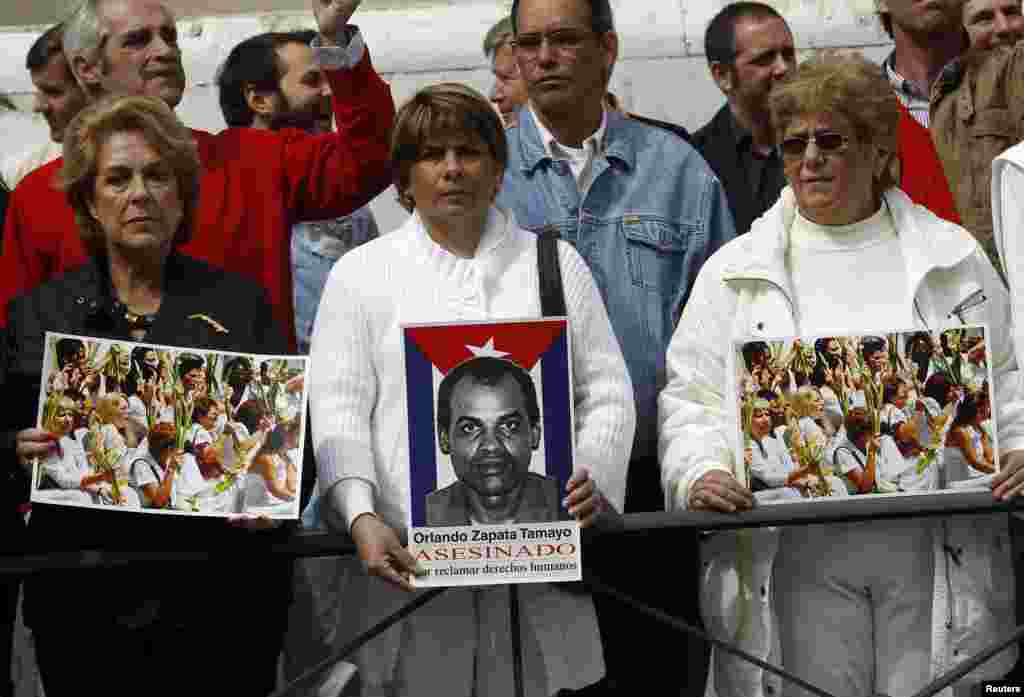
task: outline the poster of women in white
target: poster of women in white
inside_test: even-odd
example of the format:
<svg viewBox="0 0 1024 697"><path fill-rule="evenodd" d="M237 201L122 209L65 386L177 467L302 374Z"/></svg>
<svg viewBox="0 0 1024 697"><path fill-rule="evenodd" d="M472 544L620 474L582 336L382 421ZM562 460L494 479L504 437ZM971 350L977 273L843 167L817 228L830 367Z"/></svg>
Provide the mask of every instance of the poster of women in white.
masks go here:
<svg viewBox="0 0 1024 697"><path fill-rule="evenodd" d="M525 321L419 325L403 327L410 448L409 549L429 574L414 581L424 587L580 580L581 574L579 523L569 517L562 504L564 489L573 469L573 429L568 324L564 318Z"/></svg>
<svg viewBox="0 0 1024 697"><path fill-rule="evenodd" d="M984 326L969 326L938 331L907 331L870 334L793 337L738 342L735 347L734 393L739 416L735 447L738 476L762 503L873 495L909 495L947 490L987 489L999 466L997 431L993 409L991 366Z"/></svg>
<svg viewBox="0 0 1024 697"><path fill-rule="evenodd" d="M243 513L281 519L298 518L307 393L305 389L306 357L241 354L47 333L37 425L51 434L56 447L33 463L32 502L152 514L225 517Z"/></svg>

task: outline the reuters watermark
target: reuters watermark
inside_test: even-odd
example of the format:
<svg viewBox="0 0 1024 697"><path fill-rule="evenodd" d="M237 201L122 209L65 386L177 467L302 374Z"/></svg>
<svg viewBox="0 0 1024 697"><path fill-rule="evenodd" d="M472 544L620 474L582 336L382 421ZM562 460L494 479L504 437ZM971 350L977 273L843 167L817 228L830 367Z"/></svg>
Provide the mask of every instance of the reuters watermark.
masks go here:
<svg viewBox="0 0 1024 697"><path fill-rule="evenodd" d="M1020 683L1000 680L998 681L984 681L982 685L981 695L1024 695L1024 686Z"/></svg>

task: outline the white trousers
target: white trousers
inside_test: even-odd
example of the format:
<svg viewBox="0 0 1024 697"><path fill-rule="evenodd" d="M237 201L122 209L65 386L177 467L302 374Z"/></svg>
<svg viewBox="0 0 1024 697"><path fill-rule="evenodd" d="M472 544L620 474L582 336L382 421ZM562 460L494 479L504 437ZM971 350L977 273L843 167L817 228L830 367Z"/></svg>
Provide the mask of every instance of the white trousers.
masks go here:
<svg viewBox="0 0 1024 697"><path fill-rule="evenodd" d="M931 527L927 521L909 520L791 527L783 531L775 567L775 595L783 663L788 671L839 697L864 697L878 693L896 697L910 696L930 681L930 663L934 564ZM786 697L804 697L809 693L787 682L782 690Z"/></svg>

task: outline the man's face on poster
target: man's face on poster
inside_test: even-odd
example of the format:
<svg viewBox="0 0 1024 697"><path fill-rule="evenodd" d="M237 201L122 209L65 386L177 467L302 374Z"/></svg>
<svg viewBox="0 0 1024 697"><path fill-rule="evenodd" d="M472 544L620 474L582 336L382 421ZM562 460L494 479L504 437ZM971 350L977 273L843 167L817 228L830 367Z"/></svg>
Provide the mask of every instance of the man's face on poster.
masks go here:
<svg viewBox="0 0 1024 697"><path fill-rule="evenodd" d="M505 375L494 385L478 383L472 376L463 377L453 388L451 398L451 423L447 434L441 433L441 450L450 455L456 476L467 487L482 497L503 497L518 491L527 476L533 451L539 446L540 425L531 423L527 412L525 395L516 380L510 375Z"/></svg>

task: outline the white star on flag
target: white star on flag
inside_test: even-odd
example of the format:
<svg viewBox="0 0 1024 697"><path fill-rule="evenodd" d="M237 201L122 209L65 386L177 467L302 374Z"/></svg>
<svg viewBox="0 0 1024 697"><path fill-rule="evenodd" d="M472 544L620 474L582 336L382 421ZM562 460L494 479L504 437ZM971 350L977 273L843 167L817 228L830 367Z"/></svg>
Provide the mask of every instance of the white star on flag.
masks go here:
<svg viewBox="0 0 1024 697"><path fill-rule="evenodd" d="M466 348L471 351L474 357L482 357L484 356L500 358L510 355L509 353L496 350L494 346L494 338L492 337L482 346L466 345Z"/></svg>

